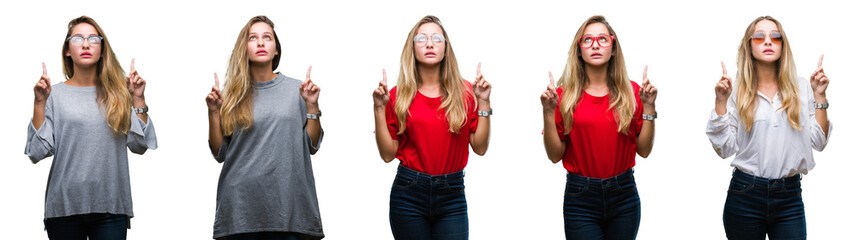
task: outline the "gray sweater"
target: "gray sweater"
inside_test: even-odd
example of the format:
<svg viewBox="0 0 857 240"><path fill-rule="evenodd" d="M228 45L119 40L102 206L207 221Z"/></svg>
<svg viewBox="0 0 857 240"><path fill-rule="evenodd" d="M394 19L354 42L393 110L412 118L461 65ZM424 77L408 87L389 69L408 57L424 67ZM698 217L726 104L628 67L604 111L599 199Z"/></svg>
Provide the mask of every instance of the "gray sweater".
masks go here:
<svg viewBox="0 0 857 240"><path fill-rule="evenodd" d="M218 185L214 233L214 238L242 233L257 232L296 232L319 238L324 238L310 155L318 151L318 146L313 146L306 128L306 105L299 93L300 80L279 74L274 80L263 82L254 82L255 93L253 101L253 126L248 129L237 128L230 136L226 136L215 159L223 165ZM323 134L323 130L318 140L320 145Z"/></svg>
<svg viewBox="0 0 857 240"><path fill-rule="evenodd" d="M113 134L99 105L96 101L96 87L74 87L61 83L53 85L51 93L46 102L44 122L37 131L30 120L25 154L35 163L49 156L54 156L48 180L45 201L45 218L50 218L92 213L124 214L133 217L128 164L128 156L126 148L135 153L142 154L148 149L157 149L157 143L155 131L150 115L146 124L135 114L131 114L131 126L127 134Z"/></svg>

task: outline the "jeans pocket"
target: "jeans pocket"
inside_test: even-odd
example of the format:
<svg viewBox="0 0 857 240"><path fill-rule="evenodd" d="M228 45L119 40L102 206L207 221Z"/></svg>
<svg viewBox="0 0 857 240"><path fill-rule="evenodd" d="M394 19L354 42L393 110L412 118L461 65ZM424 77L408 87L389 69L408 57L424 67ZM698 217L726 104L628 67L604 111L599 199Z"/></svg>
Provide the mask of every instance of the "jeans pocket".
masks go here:
<svg viewBox="0 0 857 240"><path fill-rule="evenodd" d="M415 178L413 178L399 174L397 174L394 180L393 187L393 188L402 189L408 189L415 185L417 181Z"/></svg>
<svg viewBox="0 0 857 240"><path fill-rule="evenodd" d="M632 178L628 179L630 180L625 180L618 183L616 184L618 191L624 193L636 190L636 183L634 179Z"/></svg>
<svg viewBox="0 0 857 240"><path fill-rule="evenodd" d="M745 181L734 178L731 179L728 191L730 193L744 193L752 189L753 185L754 184Z"/></svg>
<svg viewBox="0 0 857 240"><path fill-rule="evenodd" d="M581 183L577 182L571 182L567 181L565 192L566 196L572 197L576 197L581 195L587 191L588 189L588 185L586 184Z"/></svg>
<svg viewBox="0 0 857 240"><path fill-rule="evenodd" d="M459 193L464 191L465 187L463 178L459 179L449 180L446 183L445 190L455 193Z"/></svg>

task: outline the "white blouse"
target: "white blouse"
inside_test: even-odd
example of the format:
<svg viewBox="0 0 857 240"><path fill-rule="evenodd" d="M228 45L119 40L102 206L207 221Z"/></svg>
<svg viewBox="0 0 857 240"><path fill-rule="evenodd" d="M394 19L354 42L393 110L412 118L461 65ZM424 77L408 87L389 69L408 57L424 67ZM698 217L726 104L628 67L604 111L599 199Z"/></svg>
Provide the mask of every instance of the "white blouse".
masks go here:
<svg viewBox="0 0 857 240"><path fill-rule="evenodd" d="M828 133L826 138L822 128L815 118L815 101L812 89L807 80L800 78L798 82L799 88L799 97L801 101L800 124L803 130L797 130L791 127L784 109L779 109L782 105L782 99L778 93L771 100L759 91L756 104L757 108L752 129L747 131L736 110L736 96L734 92L729 98L725 115L717 115L713 109L707 125L706 133L716 153L724 159L738 153L730 164L741 171L756 176L775 179L793 176L797 174L807 174L815 165L811 148L821 152L827 144L832 128L832 123L828 124Z"/></svg>

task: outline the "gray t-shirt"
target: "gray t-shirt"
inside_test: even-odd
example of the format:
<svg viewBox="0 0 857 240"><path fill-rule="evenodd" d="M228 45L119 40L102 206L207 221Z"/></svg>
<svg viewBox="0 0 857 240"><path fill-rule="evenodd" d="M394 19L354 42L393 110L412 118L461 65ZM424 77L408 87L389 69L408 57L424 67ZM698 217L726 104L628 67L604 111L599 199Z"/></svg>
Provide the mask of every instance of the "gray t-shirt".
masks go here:
<svg viewBox="0 0 857 240"><path fill-rule="evenodd" d="M310 155L318 151L318 146L313 146L306 128L306 105L299 93L299 88L302 81L279 74L275 79L264 82L254 82L255 94L253 100L253 126L248 129L237 128L231 136L225 137L216 160L223 163L218 185L214 234L214 238L242 233L259 232L296 232L319 238L324 238ZM323 130L319 138L319 146L323 135Z"/></svg>
<svg viewBox="0 0 857 240"><path fill-rule="evenodd" d="M73 87L62 83L52 85L52 91L46 102L44 123L37 131L30 120L25 154L35 163L49 156L54 156L48 180L45 201L45 218L50 218L92 213L124 214L133 217L128 162L128 156L126 148L135 153L142 154L148 149L157 149L156 133L150 115L146 124L135 114L131 114L131 126L127 134L113 134L99 105L96 101L96 87Z"/></svg>

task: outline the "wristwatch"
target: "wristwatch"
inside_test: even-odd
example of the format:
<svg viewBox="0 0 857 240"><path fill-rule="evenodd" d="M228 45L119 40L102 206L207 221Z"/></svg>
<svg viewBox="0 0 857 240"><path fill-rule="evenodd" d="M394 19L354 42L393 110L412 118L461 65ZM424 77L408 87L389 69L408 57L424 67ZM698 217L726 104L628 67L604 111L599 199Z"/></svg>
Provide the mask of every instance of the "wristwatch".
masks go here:
<svg viewBox="0 0 857 240"><path fill-rule="evenodd" d="M817 103L816 101L815 106L815 108L818 109L828 109L829 105L829 103L828 102L822 103Z"/></svg>
<svg viewBox="0 0 857 240"><path fill-rule="evenodd" d="M646 114L642 114L642 119L645 120L649 120L654 121L657 117L657 112L654 113L656 114L650 115Z"/></svg>
<svg viewBox="0 0 857 240"><path fill-rule="evenodd" d="M320 118L322 114L320 110L318 113L307 113L306 115L307 119L319 119L319 116Z"/></svg>
<svg viewBox="0 0 857 240"><path fill-rule="evenodd" d="M136 114L148 113L148 106L146 105L142 108L136 108L132 106L132 112Z"/></svg>
<svg viewBox="0 0 857 240"><path fill-rule="evenodd" d="M478 111L478 116L483 117L488 117L492 115L493 113L493 109L489 109L488 111Z"/></svg>

